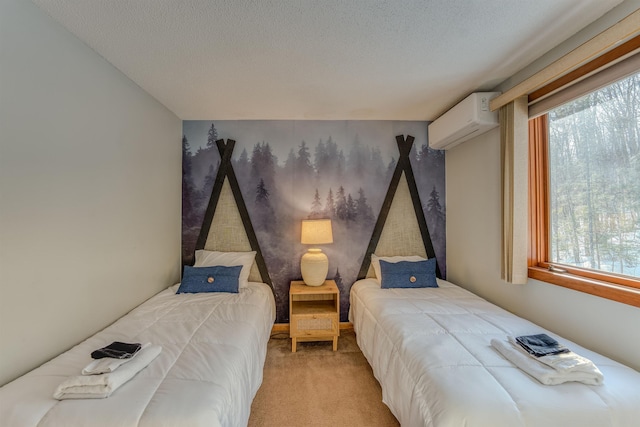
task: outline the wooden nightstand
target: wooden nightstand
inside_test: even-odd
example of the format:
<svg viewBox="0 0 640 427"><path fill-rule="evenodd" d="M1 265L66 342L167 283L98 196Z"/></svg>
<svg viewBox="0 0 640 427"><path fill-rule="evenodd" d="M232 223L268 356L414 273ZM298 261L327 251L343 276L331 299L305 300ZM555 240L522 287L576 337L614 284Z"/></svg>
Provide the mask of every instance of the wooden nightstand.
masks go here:
<svg viewBox="0 0 640 427"><path fill-rule="evenodd" d="M310 341L333 341L333 351L337 350L339 331L339 320L340 306L339 291L334 280L326 280L322 286L307 286L303 281L291 281L290 286L289 298L290 302L290 336L292 340L292 352L296 352L297 342Z"/></svg>

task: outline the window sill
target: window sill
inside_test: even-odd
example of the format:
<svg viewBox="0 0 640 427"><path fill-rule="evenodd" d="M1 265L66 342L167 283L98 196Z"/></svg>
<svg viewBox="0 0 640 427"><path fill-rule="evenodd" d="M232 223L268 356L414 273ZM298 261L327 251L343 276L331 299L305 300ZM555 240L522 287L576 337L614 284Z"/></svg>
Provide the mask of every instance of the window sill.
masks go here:
<svg viewBox="0 0 640 427"><path fill-rule="evenodd" d="M625 286L598 280L579 276L566 272L556 272L537 266L528 267L528 277L534 279L564 287L597 296L630 305L640 308L640 289Z"/></svg>

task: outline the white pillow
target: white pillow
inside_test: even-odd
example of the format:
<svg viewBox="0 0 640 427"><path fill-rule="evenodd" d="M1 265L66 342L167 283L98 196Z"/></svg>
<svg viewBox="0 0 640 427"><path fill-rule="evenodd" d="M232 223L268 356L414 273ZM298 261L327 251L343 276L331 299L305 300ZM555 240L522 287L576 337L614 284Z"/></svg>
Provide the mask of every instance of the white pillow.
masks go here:
<svg viewBox="0 0 640 427"><path fill-rule="evenodd" d="M194 267L224 266L228 267L243 265L239 276L239 288L247 287L251 268L255 258L256 251L244 252L223 252L203 250L196 250L195 255L195 262Z"/></svg>
<svg viewBox="0 0 640 427"><path fill-rule="evenodd" d="M373 267L376 279L381 283L381 277L380 260L385 261L391 263L396 263L402 261L411 261L409 262L424 261L428 259L416 255L408 256L384 256L380 257L372 253L371 258L371 263Z"/></svg>

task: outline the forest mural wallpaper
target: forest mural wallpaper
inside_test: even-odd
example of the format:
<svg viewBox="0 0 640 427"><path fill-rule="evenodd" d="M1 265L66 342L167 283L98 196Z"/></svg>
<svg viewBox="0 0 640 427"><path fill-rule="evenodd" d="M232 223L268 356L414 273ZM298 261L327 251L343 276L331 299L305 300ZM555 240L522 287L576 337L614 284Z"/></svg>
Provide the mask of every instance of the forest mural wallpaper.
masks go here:
<svg viewBox="0 0 640 427"><path fill-rule="evenodd" d="M308 218L331 218L335 243L321 246L329 259L329 275L337 282L341 295L341 321L347 321L350 287L355 281L398 158L395 135L413 135L415 139L410 158L430 234L442 274L446 277L444 152L427 148L427 122L379 121L183 121L182 254L184 264L192 264L197 239L221 159L215 143L218 138L236 140L232 164L276 293L277 323L288 322L288 294L289 282L300 278L300 258L307 248L300 243L301 220Z"/></svg>

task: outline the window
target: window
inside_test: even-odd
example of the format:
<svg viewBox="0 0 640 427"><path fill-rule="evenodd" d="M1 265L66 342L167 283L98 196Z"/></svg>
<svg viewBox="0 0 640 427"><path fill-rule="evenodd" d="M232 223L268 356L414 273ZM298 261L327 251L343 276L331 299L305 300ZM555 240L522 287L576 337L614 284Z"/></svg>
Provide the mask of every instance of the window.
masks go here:
<svg viewBox="0 0 640 427"><path fill-rule="evenodd" d="M640 73L635 73L614 83L552 109L544 115L530 121L530 232L531 238L529 268L530 277L554 283L630 304L640 306Z"/></svg>
<svg viewBox="0 0 640 427"><path fill-rule="evenodd" d="M550 261L580 267L622 274L640 278L640 145L639 130L640 108L640 73L627 78L552 110L548 114L549 131Z"/></svg>

